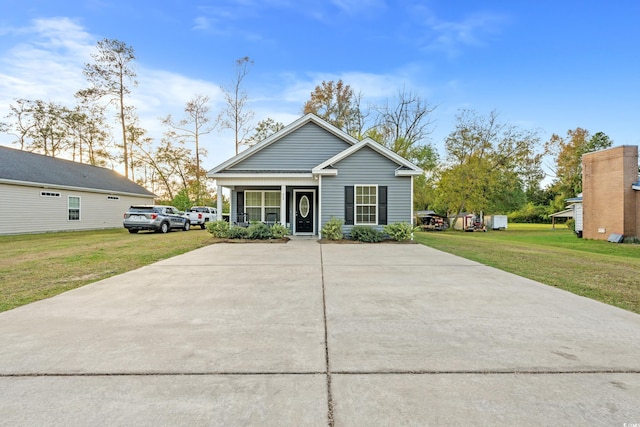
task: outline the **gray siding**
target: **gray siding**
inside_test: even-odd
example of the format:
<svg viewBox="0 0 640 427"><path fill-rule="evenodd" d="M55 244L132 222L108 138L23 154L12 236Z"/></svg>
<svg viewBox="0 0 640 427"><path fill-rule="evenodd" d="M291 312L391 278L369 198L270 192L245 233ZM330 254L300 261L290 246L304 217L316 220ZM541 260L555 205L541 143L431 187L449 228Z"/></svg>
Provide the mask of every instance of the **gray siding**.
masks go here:
<svg viewBox="0 0 640 427"><path fill-rule="evenodd" d="M333 217L344 219L344 187L354 185L376 185L388 187L387 207L388 211L388 224L399 222L412 222L411 213L411 177L395 177L395 170L399 165L369 148L364 147L345 159L334 165L338 170L338 176L326 176L322 177L321 203L322 215L320 228ZM344 226L343 230L348 233L352 226ZM383 225L376 228L382 229Z"/></svg>
<svg viewBox="0 0 640 427"><path fill-rule="evenodd" d="M115 228L123 227L122 222L124 213L131 204L152 204L154 198L117 195L118 200L107 199L109 194L66 190L16 185L0 184L0 205L3 211L0 223L0 234L34 233L64 231ZM68 221L68 196L80 196L80 221ZM44 197L40 195L42 191L60 193L60 197Z"/></svg>
<svg viewBox="0 0 640 427"><path fill-rule="evenodd" d="M254 154L238 164L228 170L309 170L349 147L348 143L340 139L313 123L308 123L303 126Z"/></svg>

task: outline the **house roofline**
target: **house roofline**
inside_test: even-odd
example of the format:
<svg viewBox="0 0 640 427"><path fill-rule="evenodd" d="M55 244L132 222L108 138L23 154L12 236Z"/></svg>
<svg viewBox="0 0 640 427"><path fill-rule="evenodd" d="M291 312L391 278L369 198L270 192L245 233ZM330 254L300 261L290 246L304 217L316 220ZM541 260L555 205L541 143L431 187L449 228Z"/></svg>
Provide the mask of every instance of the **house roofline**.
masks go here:
<svg viewBox="0 0 640 427"><path fill-rule="evenodd" d="M60 185L48 183L43 183L23 181L0 178L0 184L4 184L17 185L40 188L47 189L69 190L74 191L78 191L111 195L117 195L143 197L156 198L157 195L150 192L146 194L144 193L135 193L113 190L82 187Z"/></svg>
<svg viewBox="0 0 640 427"><path fill-rule="evenodd" d="M401 166L408 168L407 170L396 169L395 174L397 176L418 176L425 172L417 166L391 150L369 138L365 138L365 139L335 155L331 158L313 168L313 174L323 174L325 168L343 160L366 146L370 148ZM334 175L338 173L328 173Z"/></svg>
<svg viewBox="0 0 640 427"><path fill-rule="evenodd" d="M206 175L210 178L216 179L235 178L313 178L313 174L309 172L310 173L215 173Z"/></svg>
<svg viewBox="0 0 640 427"><path fill-rule="evenodd" d="M300 128L306 124L311 122L331 133L337 137L351 145L356 145L359 141L336 127L328 123L311 113L308 113L262 141L213 168L207 172L207 176L210 177L219 172L235 165L249 157L255 153L267 147L276 141L282 138Z"/></svg>

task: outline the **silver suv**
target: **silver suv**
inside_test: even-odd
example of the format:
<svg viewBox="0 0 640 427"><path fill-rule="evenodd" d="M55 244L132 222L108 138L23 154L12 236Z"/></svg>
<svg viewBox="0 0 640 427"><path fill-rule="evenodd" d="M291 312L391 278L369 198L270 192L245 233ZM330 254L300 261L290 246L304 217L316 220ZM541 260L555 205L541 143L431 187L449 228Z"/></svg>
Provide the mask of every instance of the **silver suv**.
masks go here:
<svg viewBox="0 0 640 427"><path fill-rule="evenodd" d="M151 230L162 233L166 233L172 229L181 229L187 232L190 228L190 222L188 218L176 208L171 206L151 205L132 205L124 215L123 225L131 233L136 233L141 230Z"/></svg>

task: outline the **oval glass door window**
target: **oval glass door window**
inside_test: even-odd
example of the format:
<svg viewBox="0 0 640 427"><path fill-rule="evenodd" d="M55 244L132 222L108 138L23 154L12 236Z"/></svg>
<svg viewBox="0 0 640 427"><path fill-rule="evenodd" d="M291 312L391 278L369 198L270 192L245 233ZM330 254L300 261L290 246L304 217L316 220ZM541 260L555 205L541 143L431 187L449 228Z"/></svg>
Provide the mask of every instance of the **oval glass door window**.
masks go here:
<svg viewBox="0 0 640 427"><path fill-rule="evenodd" d="M309 214L310 209L310 205L308 197L305 195L303 195L300 200L299 203L299 211L302 218L306 218Z"/></svg>

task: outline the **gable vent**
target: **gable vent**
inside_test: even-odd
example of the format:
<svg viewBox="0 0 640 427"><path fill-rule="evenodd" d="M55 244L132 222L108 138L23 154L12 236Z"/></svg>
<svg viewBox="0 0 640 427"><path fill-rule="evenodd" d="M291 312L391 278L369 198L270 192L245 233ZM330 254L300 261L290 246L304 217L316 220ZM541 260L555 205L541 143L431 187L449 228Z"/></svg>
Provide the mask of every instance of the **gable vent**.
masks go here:
<svg viewBox="0 0 640 427"><path fill-rule="evenodd" d="M42 191L41 190L40 196L45 197L61 197L61 193L56 192Z"/></svg>

